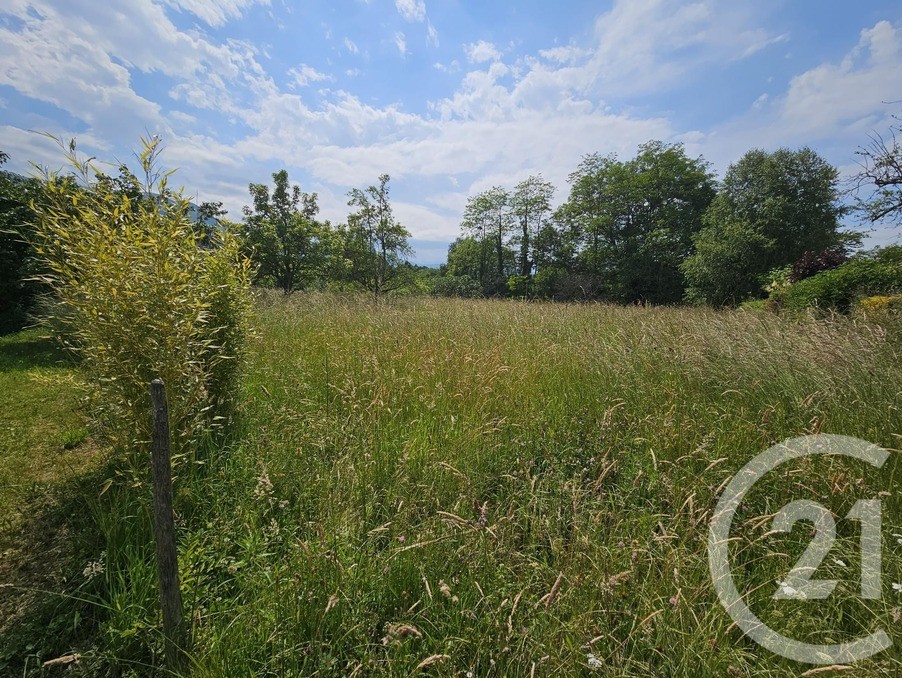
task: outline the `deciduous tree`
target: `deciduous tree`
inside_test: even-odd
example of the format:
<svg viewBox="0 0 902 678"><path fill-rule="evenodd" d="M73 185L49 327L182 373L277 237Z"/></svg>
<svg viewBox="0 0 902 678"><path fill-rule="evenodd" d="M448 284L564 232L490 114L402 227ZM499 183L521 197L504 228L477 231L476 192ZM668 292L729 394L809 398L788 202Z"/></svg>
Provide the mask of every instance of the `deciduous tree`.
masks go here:
<svg viewBox="0 0 902 678"><path fill-rule="evenodd" d="M515 240L519 245L518 270L519 275L527 279L531 277L535 263L535 240L544 226L551 211L551 204L554 194L554 186L539 175L531 175L516 186L510 201L512 211L517 223L518 233Z"/></svg>
<svg viewBox="0 0 902 678"><path fill-rule="evenodd" d="M899 137L902 136L902 123L899 118L895 117L896 122L890 126L888 134L884 135L874 132L870 135L870 142L858 150L860 170L853 180L854 187L859 209L870 222L879 222L885 220L892 224L898 225L902 224L902 142ZM860 197L863 191L871 192L867 197Z"/></svg>
<svg viewBox="0 0 902 678"><path fill-rule="evenodd" d="M803 148L798 150L781 149L771 154L758 149L750 151L728 169L721 189L704 216L705 227L695 238L696 252L684 262L682 268L690 285L686 297L716 305L733 304L761 294L763 279L771 269L792 265L807 251L819 252L855 239L855 235L839 232L839 219L844 209L838 202L837 170L811 149Z"/></svg>
<svg viewBox="0 0 902 678"><path fill-rule="evenodd" d="M480 279L485 294L494 294L504 290L507 277L511 272L508 239L514 225L515 219L511 206L511 194L502 187L496 186L468 198L462 225L463 231L476 239L480 244Z"/></svg>
<svg viewBox="0 0 902 678"><path fill-rule="evenodd" d="M249 190L254 205L244 207L244 221L241 231L257 269L258 279L269 279L287 295L308 285L319 277L328 260L332 243L328 226L317 221L316 216L319 210L316 193L303 193L297 185L290 185L287 171L281 170L272 175L274 182L272 192L267 185L250 183Z"/></svg>
<svg viewBox="0 0 902 678"><path fill-rule="evenodd" d="M345 244L346 258L349 262L350 277L373 294L376 300L382 295L401 286L405 280L403 262L411 252L408 240L411 234L394 218L389 198L389 174L384 174L379 177L377 185L372 185L364 189L354 189L349 192L349 206L358 208L348 218Z"/></svg>
<svg viewBox="0 0 902 678"><path fill-rule="evenodd" d="M35 215L31 207L31 202L41 197L41 182L10 172L0 170L0 332L21 326L39 288L38 283L31 279L37 272L37 260L29 240ZM0 150L0 166L7 161L8 155Z"/></svg>
<svg viewBox="0 0 902 678"><path fill-rule="evenodd" d="M618 301L648 301L656 303L671 303L682 299L684 284L679 264L692 250L692 235L702 227L701 217L714 195L713 177L704 158L689 158L681 145L669 145L653 141L643 145L634 159L623 162L612 156L587 155L570 177L571 194L556 214L556 220L563 228L563 240L577 241L571 245L577 252L577 270L591 274L601 279L609 296Z"/></svg>

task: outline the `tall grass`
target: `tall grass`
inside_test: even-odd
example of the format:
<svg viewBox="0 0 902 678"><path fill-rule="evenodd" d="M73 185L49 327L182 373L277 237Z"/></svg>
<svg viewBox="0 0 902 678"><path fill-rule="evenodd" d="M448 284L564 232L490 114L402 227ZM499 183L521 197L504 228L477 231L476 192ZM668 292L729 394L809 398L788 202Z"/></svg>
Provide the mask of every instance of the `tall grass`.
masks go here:
<svg viewBox="0 0 902 678"><path fill-rule="evenodd" d="M755 489L738 515L733 552L737 583L761 618L796 639L839 642L881 625L898 644L902 597L889 584L902 581L902 558L892 533L902 533L902 506L897 495L902 344L898 330L840 319L787 318L744 312L410 298L383 303L343 296L301 295L286 299L265 295L258 303L259 336L253 341L240 425L228 451L186 468L176 480L182 582L193 625L192 652L195 675L410 675L418 671L442 675L785 675L809 669L772 655L742 636L718 603L707 570L707 524L725 482L752 457L778 441L804 433L827 432L858 436L895 451L880 473L839 459L800 461ZM82 661L82 671L152 671L161 654L146 506L115 485L95 501L108 553L94 593L104 606L102 634ZM792 499L816 498L841 518L858 498L874 498L880 490L892 493L883 502L885 592L881 601L857 600L857 524L840 521L837 545L817 576L842 579L839 592L826 601L772 601L770 597L811 538L802 523L789 535L767 535L767 516ZM861 664L860 675L898 675L902 656L895 648Z"/></svg>

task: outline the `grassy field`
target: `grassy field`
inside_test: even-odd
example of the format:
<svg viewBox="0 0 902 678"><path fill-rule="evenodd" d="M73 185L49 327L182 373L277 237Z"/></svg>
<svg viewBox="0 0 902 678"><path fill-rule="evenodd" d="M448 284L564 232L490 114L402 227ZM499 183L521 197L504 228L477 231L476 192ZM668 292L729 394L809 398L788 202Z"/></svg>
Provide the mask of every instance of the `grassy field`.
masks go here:
<svg viewBox="0 0 902 678"><path fill-rule="evenodd" d="M763 620L794 638L816 642L847 640L882 626L897 644L846 675L899 675L902 594L890 586L902 580L902 503L896 493L902 425L902 339L898 330L857 324L847 319L793 319L757 313L404 298L376 306L364 298L298 294L287 301L270 295L260 299L239 427L229 440L177 461L175 488L182 582L191 623L194 675L626 675L797 675L809 668L774 656L743 637L717 602L707 568L707 526L724 483L753 456L786 437L821 432L856 436L893 450L881 472L837 458L795 462L753 491L740 512L732 550L737 585ZM153 674L162 659L146 477L113 462L79 465L77 493L54 504L84 508L56 519L79 545L75 556L58 561L67 578L48 594L31 593L18 630L0 624L0 669L19 675L62 653L81 653L75 672L102 675ZM81 453L61 449L83 435L70 397L29 377L38 370L59 369L45 346L26 333L2 340L3 418L0 438L6 508L29 506L23 485L43 481ZM799 524L790 535L768 535L767 516L800 497L817 499L837 515L838 540L817 575L842 580L837 593L826 601L773 601L771 595L810 540L810 526ZM874 498L883 490L883 599L858 599L858 523L842 519L857 498ZM28 406L10 388L32 395Z"/></svg>
<svg viewBox="0 0 902 678"><path fill-rule="evenodd" d="M31 330L0 338L0 670L28 662L28 655L39 647L27 648L37 633L55 633L72 622L65 605L59 608L60 598L46 594L68 589L66 578L81 556L97 545L79 540L76 533L86 527L87 510L84 502L82 481L96 468L99 456L81 415L74 390L66 387L66 382L76 373L71 361L40 331Z"/></svg>

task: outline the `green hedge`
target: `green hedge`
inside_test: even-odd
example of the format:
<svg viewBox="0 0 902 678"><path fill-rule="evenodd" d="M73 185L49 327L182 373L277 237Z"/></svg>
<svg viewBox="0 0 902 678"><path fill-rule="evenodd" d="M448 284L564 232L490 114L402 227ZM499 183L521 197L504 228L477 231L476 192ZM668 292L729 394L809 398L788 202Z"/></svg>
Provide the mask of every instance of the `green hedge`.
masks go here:
<svg viewBox="0 0 902 678"><path fill-rule="evenodd" d="M876 295L890 295L902 292L902 245L882 249L873 254L856 256L837 268L825 271L800 281L776 293L774 298L783 309L798 310L813 307L848 312L859 298Z"/></svg>

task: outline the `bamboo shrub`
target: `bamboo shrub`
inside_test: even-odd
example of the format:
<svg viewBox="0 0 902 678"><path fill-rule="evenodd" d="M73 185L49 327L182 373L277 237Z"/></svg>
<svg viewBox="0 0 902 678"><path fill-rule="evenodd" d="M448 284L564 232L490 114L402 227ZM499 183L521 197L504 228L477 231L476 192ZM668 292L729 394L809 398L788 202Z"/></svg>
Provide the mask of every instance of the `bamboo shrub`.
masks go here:
<svg viewBox="0 0 902 678"><path fill-rule="evenodd" d="M189 201L168 186L169 173L156 172L159 139L144 139L139 159L146 178L143 184L121 167L118 180L102 174L91 160L80 160L73 142L66 152L68 172L43 172L45 195L35 206L37 213L35 248L48 267L45 279L53 293L56 311L52 325L59 340L79 358L97 422L119 443L129 445L149 439L150 419L149 383L161 377L168 387L174 444L181 449L204 432L222 427L229 417L244 350L250 304L249 263L241 253L236 237L226 230L217 234L214 246L203 248L188 215Z"/></svg>

